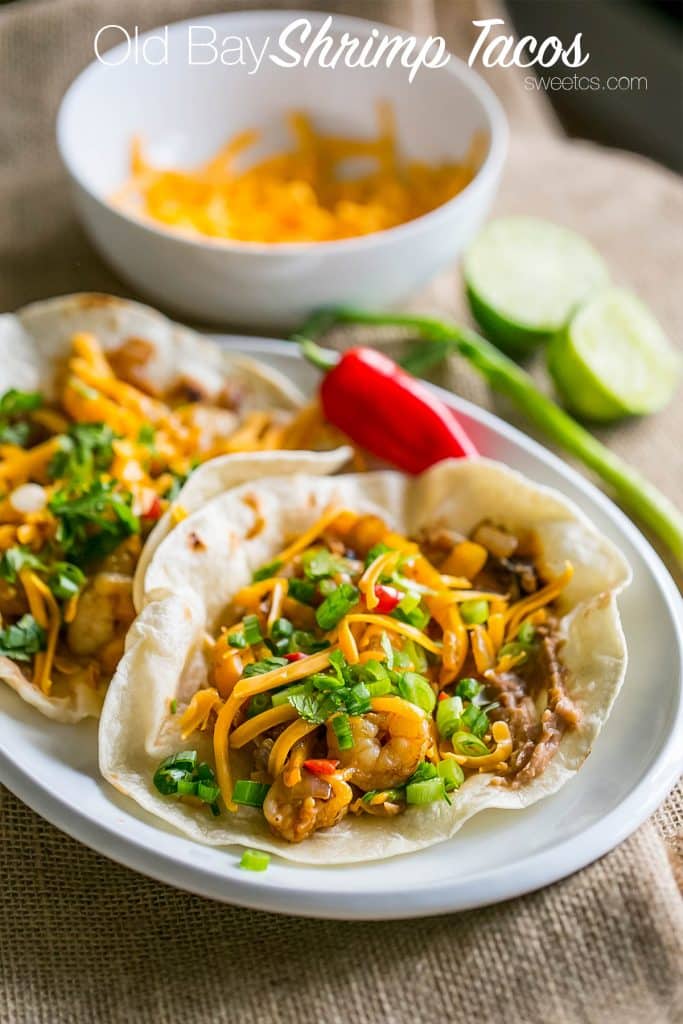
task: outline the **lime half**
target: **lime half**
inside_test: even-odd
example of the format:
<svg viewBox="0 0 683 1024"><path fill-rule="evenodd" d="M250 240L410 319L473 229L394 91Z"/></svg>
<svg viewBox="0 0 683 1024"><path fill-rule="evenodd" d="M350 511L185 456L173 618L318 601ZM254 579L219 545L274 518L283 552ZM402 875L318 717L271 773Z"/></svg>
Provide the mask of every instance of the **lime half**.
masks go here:
<svg viewBox="0 0 683 1024"><path fill-rule="evenodd" d="M515 354L522 354L547 341L564 327L576 307L608 282L608 273L602 258L584 239L567 229L543 220L527 217L510 217L492 221L478 235L465 256L464 271L466 289L473 315L488 338L501 348Z"/></svg>
<svg viewBox="0 0 683 1024"><path fill-rule="evenodd" d="M548 366L558 390L568 408L585 419L604 422L630 415L651 413L660 409L669 401L675 389L681 368L681 359L673 349L659 324L647 308L630 292L617 288L610 288L598 294L575 314L565 329L552 340L547 352Z"/></svg>

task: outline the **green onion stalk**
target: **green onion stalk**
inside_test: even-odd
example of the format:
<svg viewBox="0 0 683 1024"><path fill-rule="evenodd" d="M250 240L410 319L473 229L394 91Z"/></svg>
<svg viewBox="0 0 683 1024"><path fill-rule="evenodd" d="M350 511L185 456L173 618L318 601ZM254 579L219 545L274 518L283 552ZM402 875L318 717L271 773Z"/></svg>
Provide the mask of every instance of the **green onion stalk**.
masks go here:
<svg viewBox="0 0 683 1024"><path fill-rule="evenodd" d="M679 564L683 565L683 517L674 504L644 477L599 441L552 400L540 391L529 374L485 339L466 327L412 314L384 314L343 307L315 313L292 339L302 344L314 342L330 329L340 325L389 326L409 330L422 340L402 362L403 368L416 375L423 374L450 354L457 353L467 359L482 375L493 389L508 397L549 439L582 462L609 486L617 500L669 547Z"/></svg>

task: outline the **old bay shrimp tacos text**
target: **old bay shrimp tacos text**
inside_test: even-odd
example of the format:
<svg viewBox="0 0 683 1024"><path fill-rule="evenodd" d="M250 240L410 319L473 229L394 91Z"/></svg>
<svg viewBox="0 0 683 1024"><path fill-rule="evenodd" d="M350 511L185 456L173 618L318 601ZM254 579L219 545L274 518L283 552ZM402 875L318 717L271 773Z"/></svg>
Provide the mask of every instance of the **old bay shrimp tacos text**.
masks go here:
<svg viewBox="0 0 683 1024"><path fill-rule="evenodd" d="M393 471L315 479L305 475L269 478L233 488L210 501L161 541L145 571L142 612L130 631L126 652L108 692L100 728L100 770L113 785L183 832L209 844L254 844L303 863L363 861L408 852L449 837L472 815L486 807L521 808L555 791L580 768L611 708L624 674L627 657L615 599L630 573L622 556L569 501L490 460L443 462L415 480Z"/></svg>
<svg viewBox="0 0 683 1024"><path fill-rule="evenodd" d="M47 716L68 722L99 713L103 692L123 649L124 636L134 617L132 582L145 540L153 529L161 537L184 512L179 492L196 466L215 459L219 468L210 474L211 481L250 479L263 459L266 473L309 467L281 449L295 448L300 396L288 380L264 365L213 344L146 307L109 296L83 294L42 301L0 320L0 678ZM204 493L201 466L193 483L189 505ZM239 453L251 453L243 476ZM329 455L329 471L341 464L339 458Z"/></svg>

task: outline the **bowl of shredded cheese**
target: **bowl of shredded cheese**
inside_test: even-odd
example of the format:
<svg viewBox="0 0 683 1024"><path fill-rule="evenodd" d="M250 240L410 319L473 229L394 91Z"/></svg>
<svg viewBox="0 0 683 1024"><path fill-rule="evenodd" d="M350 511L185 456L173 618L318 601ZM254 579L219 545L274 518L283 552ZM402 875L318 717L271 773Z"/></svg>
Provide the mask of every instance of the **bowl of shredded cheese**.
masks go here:
<svg viewBox="0 0 683 1024"><path fill-rule="evenodd" d="M486 215L496 190L505 155L507 132L502 110L487 85L454 56L441 69L422 67L412 80L400 59L369 67L327 66L314 60L286 67L266 57L298 17L333 38L353 35L370 43L397 31L372 22L335 16L326 29L326 15L269 12L232 13L169 26L140 37L136 48L125 43L104 54L77 78L62 101L57 124L58 147L71 180L77 211L94 245L121 276L159 304L201 321L285 330L320 306L343 302L379 306L403 299L459 255ZM215 41L216 60L196 64L188 40L199 24ZM237 39L263 57L256 71L237 60ZM232 62L221 61L221 40L231 47ZM143 57L164 52L157 64Z"/></svg>

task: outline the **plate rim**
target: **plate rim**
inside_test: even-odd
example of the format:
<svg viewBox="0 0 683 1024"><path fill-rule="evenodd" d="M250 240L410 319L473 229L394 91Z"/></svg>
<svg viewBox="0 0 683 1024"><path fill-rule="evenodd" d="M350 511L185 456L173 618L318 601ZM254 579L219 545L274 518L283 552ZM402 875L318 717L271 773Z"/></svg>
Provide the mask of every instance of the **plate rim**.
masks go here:
<svg viewBox="0 0 683 1024"><path fill-rule="evenodd" d="M683 753L678 754L676 739L683 729L683 599L662 560L635 524L593 483L543 445L503 419L452 392L431 384L427 386L454 408L470 416L563 475L601 509L628 538L642 558L670 610L677 653L678 686L677 703L666 738L646 772L630 792L605 817L558 844L516 860L514 873L507 864L467 878L473 894L481 888L471 883L486 880L486 894L466 896L452 880L419 883L402 892L400 910L396 905L396 890L385 890L366 895L361 905L352 904L350 892L343 888L325 893L323 906L320 893L301 887L268 885L267 876L250 876L248 872L221 874L203 865L182 863L161 848L148 847L140 840L96 820L38 780L27 775L0 744L0 781L24 803L62 832L121 865L186 892L255 910L316 918L347 920L393 920L450 913L487 906L538 890L586 867L631 835L661 804L683 770ZM209 334L228 348L245 349L256 358L272 355L301 359L291 343L275 339L235 335Z"/></svg>

